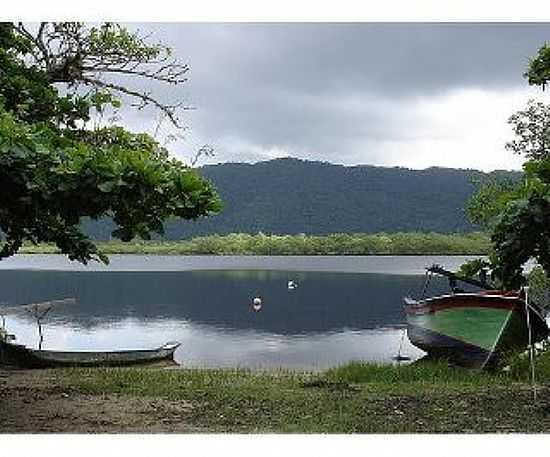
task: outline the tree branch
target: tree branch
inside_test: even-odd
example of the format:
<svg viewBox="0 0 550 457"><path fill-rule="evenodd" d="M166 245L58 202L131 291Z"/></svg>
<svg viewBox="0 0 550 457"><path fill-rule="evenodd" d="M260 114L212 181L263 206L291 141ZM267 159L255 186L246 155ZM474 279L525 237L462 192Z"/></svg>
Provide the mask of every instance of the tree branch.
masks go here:
<svg viewBox="0 0 550 457"><path fill-rule="evenodd" d="M115 73L140 76L142 77L172 84L184 83L188 81L188 78L180 78L181 75L185 74L188 70L188 68L184 68L176 73L171 74L171 73L166 74L162 73L167 69L164 67L154 71L140 70L135 70L139 65L138 63L131 68L101 66L97 65L93 66L88 66L86 65L82 66L82 71L108 73Z"/></svg>
<svg viewBox="0 0 550 457"><path fill-rule="evenodd" d="M176 128L182 128L176 115L176 110L181 109L187 110L192 108L183 106L179 103L171 105L161 103L148 93L137 91L120 84L105 82L101 79L101 74L127 75L175 85L187 82L186 74L189 70L189 66L171 58L169 49L157 44L147 44L147 36L143 37L137 32L130 32L122 27L107 23L103 24L98 27L86 28L82 23L50 23L42 22L34 35L20 22L13 26L17 32L32 42L34 50L32 54L36 64L41 65L52 83L62 83L75 87L81 84L115 91L140 100L139 109L147 105L153 105L163 113Z"/></svg>
<svg viewBox="0 0 550 457"><path fill-rule="evenodd" d="M178 119L175 114L175 110L179 108L187 111L193 108L182 106L181 104L173 105L166 105L161 103L157 100L149 95L149 94L136 91L129 89L123 86L86 77L82 77L82 82L89 85L114 90L123 94L131 96L140 99L142 103L138 107L140 109L149 104L153 105L163 112L174 126L179 129L183 128L180 124Z"/></svg>

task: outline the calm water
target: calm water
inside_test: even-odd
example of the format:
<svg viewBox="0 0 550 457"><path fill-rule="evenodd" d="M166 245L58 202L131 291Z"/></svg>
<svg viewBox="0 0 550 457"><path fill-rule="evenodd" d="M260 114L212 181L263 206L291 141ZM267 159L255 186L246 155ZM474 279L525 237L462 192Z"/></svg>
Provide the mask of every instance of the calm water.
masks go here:
<svg viewBox="0 0 550 457"><path fill-rule="evenodd" d="M182 344L174 357L182 366L205 367L226 367L322 369L354 360L390 362L398 350L404 330L402 299L405 295L417 296L423 284L423 267L435 262L452 269L466 259L453 257L220 257L171 257L115 256L109 268L96 265L85 267L70 263L60 256L18 256L0 263L1 302L10 305L76 296L79 304L58 308L50 313L44 325L44 348L80 350L92 349L107 350L157 347L170 340L179 340ZM33 347L37 345L36 325L30 319L10 316L7 320L8 329L18 337L18 342ZM405 337L402 352L415 359L423 353L410 345ZM255 296L263 297L261 312L252 311L250 305ZM298 283L298 288L289 291L287 283L290 279ZM434 287L444 290L444 282L439 282Z"/></svg>

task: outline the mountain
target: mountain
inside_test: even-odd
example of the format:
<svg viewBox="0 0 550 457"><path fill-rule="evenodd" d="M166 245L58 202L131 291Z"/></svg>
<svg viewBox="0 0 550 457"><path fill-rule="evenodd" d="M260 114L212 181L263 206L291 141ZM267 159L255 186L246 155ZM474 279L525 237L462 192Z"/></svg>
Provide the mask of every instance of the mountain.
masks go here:
<svg viewBox="0 0 550 457"><path fill-rule="evenodd" d="M225 234L233 232L289 234L307 233L318 234L364 232L430 231L444 233L473 231L477 229L467 221L464 210L465 203L474 191L478 182L493 176L517 180L521 176L521 172L503 171L485 173L474 170L431 168L420 170L367 166L344 166L327 163L286 158L253 164L227 163L201 167L200 172L214 183L224 202L224 209L219 215L193 222L171 222L167 223L165 239L177 239L216 233ZM113 226L110 220L86 223L86 229L95 239L108 239Z"/></svg>

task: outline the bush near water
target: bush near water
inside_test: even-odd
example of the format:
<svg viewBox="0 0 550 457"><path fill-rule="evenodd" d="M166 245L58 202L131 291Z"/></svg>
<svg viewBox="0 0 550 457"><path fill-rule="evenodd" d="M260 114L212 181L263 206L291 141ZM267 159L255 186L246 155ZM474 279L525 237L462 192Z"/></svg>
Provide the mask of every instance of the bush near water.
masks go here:
<svg viewBox="0 0 550 457"><path fill-rule="evenodd" d="M286 235L233 233L228 235L213 235L178 241L149 241L135 240L129 243L113 241L99 243L100 249L107 254L125 253L138 254L195 255L436 255L487 255L490 249L490 240L486 234L479 232L464 234L412 233L383 233L373 234L355 233L351 234L340 233L323 236L302 234L296 235ZM52 253L57 252L54 246L48 245L27 246L21 251L28 253Z"/></svg>

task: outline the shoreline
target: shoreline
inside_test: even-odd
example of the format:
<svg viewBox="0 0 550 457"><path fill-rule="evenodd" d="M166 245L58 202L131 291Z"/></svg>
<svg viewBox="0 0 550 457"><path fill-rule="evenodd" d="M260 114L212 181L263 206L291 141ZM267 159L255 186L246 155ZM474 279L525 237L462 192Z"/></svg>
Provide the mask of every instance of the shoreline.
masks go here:
<svg viewBox="0 0 550 457"><path fill-rule="evenodd" d="M481 257L473 255L392 255L346 256L301 256L289 255L285 256L229 255L220 256L214 255L156 255L134 254L110 254L110 264L106 265L96 262L85 265L70 261L62 254L18 254L0 261L0 271L15 270L64 271L103 271L107 272L124 271L130 272L145 271L159 272L186 271L247 270L256 271L277 271L376 274L409 275L421 275L425 273L425 268L435 263L440 264L451 270L457 268L466 261Z"/></svg>

